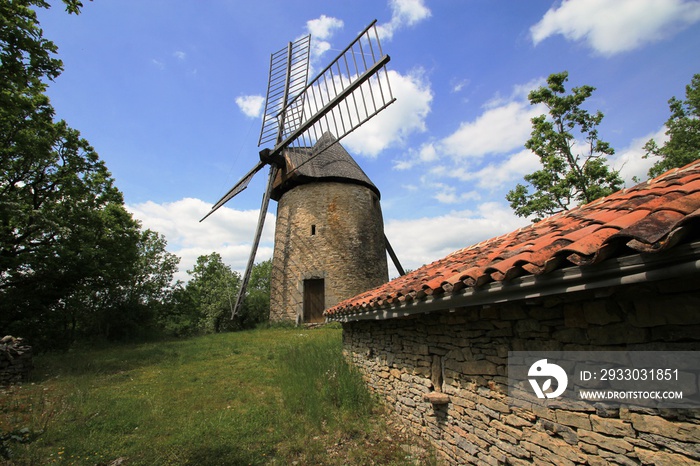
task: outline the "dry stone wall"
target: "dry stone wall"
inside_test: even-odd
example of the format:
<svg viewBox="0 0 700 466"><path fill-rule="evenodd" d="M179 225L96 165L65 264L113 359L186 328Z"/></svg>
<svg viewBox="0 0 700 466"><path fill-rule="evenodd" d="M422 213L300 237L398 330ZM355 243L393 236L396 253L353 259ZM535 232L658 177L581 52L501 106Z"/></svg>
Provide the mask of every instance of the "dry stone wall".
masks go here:
<svg viewBox="0 0 700 466"><path fill-rule="evenodd" d="M24 343L23 339L10 336L5 336L0 341L0 386L18 383L26 381L33 367L32 358L32 348Z"/></svg>
<svg viewBox="0 0 700 466"><path fill-rule="evenodd" d="M413 433L429 439L450 464L579 465L673 465L700 464L700 412L689 410L660 410L623 407L587 406L574 409L540 406L509 399L507 395L507 357L509 351L667 350L700 351L700 298L696 279L685 282L638 286L608 291L605 297L586 292L532 302L460 309L399 319L344 323L343 341L345 354L362 372L370 387L382 396Z"/></svg>

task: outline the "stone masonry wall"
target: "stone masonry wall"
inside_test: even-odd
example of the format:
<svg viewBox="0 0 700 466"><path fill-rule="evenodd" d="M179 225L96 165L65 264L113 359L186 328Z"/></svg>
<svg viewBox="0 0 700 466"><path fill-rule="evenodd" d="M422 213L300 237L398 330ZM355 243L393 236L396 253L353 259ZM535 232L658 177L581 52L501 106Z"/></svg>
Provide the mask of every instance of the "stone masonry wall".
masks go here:
<svg viewBox="0 0 700 466"><path fill-rule="evenodd" d="M0 386L18 383L26 381L33 367L32 358L32 348L24 343L23 339L10 336L5 336L0 341Z"/></svg>
<svg viewBox="0 0 700 466"><path fill-rule="evenodd" d="M380 285L388 281L388 274L382 214L378 196L368 188L357 184L334 182L318 182L297 186L283 195L278 204L271 281L271 321L295 320L302 315L303 297L303 282L307 279L325 279L325 306L330 307L341 301Z"/></svg>
<svg viewBox="0 0 700 466"><path fill-rule="evenodd" d="M700 412L688 410L658 410L623 407L616 409L601 407L558 409L524 403L510 403L507 394L507 351L590 350L700 350L700 294L696 277L683 283L649 284L607 291L607 296L586 292L522 303L460 309L450 312L425 314L409 318L345 323L343 335L344 353L362 372L370 387L384 398L411 431L430 440L449 464L643 465L649 464L668 465L700 464ZM447 404L434 404L423 399L430 393L450 399Z"/></svg>

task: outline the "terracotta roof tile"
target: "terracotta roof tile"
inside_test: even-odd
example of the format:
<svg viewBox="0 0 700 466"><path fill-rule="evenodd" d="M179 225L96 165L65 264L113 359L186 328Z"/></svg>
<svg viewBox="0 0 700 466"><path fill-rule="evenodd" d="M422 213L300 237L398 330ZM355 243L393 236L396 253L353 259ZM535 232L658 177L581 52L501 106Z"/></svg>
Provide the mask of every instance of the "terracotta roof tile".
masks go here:
<svg viewBox="0 0 700 466"><path fill-rule="evenodd" d="M507 282L519 276L546 274L565 267L597 264L611 257L642 252L656 252L669 249L682 242L700 239L700 160L682 168L671 170L656 178L579 207L555 215L537 223L456 251L442 259L422 267L379 287L342 302L325 312L331 318L354 313L382 309L409 301L425 299L429 296L456 293L465 288L479 288L491 282Z"/></svg>

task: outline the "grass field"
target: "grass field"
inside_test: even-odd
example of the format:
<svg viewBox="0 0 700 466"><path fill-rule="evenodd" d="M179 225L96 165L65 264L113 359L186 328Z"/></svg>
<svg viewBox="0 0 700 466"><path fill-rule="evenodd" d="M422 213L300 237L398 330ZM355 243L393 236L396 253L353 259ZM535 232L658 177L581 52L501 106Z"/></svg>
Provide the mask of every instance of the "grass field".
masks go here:
<svg viewBox="0 0 700 466"><path fill-rule="evenodd" d="M32 382L0 390L0 464L17 465L71 464L82 465L318 465L363 464L400 465L432 463L431 458L409 458L401 444L413 443L387 427L382 408L367 392L358 374L341 358L341 330L329 328L307 330L287 328L219 334L183 340L72 351L67 353L36 356Z"/></svg>

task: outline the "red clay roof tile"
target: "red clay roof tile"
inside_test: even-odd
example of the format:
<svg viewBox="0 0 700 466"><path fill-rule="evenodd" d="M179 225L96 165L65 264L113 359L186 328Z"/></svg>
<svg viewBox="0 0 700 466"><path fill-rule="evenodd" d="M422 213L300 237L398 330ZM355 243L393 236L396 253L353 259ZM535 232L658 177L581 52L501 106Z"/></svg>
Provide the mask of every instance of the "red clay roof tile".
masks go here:
<svg viewBox="0 0 700 466"><path fill-rule="evenodd" d="M656 178L579 207L555 215L535 224L454 252L442 259L417 269L406 275L340 303L324 312L330 318L399 305L407 301L425 299L430 295L457 293L466 287L479 288L490 282L506 282L525 274L546 274L560 268L576 265L598 264L608 258L638 252L655 252L668 249L684 241L696 241L700 237L700 161L696 161L683 168L671 170Z"/></svg>

